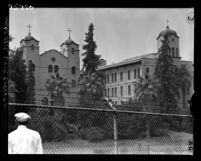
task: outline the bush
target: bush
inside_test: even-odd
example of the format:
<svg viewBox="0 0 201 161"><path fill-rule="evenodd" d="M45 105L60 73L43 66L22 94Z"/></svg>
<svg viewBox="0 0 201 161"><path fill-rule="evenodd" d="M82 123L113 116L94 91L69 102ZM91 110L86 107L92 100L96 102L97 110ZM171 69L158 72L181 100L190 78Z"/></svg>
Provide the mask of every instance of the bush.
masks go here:
<svg viewBox="0 0 201 161"><path fill-rule="evenodd" d="M89 141L89 142L93 142L100 141L104 139L104 130L99 127L92 127L88 128L84 128L82 129L78 132L78 136L82 139L85 139Z"/></svg>

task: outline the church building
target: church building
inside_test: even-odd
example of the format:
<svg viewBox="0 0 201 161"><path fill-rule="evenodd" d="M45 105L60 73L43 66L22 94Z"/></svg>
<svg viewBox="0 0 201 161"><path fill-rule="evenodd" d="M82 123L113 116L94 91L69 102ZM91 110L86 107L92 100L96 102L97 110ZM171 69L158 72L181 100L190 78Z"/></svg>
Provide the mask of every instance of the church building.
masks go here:
<svg viewBox="0 0 201 161"><path fill-rule="evenodd" d="M64 96L65 102L72 103L77 103L79 99L79 93L78 95L79 89L79 87L75 85L79 81L80 71L80 62L79 49L79 45L73 41L69 34L69 37L65 42L61 43L61 51L58 51L54 49L51 49L42 53L39 52L39 41L33 37L29 31L28 35L23 39L19 42L23 50L23 58L25 61L25 65L27 65L28 67L29 62L33 62L33 71L35 79L35 96L36 104L50 104L51 99L46 88L46 83L47 79L50 79L50 75L56 75L56 73L58 73L69 82L70 90L70 91L69 95L68 95L64 93Z"/></svg>

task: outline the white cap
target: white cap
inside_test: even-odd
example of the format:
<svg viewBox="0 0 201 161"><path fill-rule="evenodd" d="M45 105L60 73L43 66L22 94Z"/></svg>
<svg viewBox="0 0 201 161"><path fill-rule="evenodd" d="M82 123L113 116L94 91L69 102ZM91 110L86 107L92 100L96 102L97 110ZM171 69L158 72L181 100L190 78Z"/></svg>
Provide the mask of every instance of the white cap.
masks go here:
<svg viewBox="0 0 201 161"><path fill-rule="evenodd" d="M28 114L21 112L16 114L15 113L16 120L20 122L24 122L28 120L28 119L32 119L31 118Z"/></svg>

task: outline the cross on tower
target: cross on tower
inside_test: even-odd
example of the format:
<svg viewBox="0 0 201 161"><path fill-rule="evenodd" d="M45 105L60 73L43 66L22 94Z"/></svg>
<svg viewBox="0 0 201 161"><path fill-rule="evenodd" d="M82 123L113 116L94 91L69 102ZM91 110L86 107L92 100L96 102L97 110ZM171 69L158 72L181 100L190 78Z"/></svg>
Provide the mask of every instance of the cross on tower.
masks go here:
<svg viewBox="0 0 201 161"><path fill-rule="evenodd" d="M69 32L69 40L70 38L70 32L72 32L72 30L70 30L70 27L67 31Z"/></svg>
<svg viewBox="0 0 201 161"><path fill-rule="evenodd" d="M167 19L166 23L167 21L167 27L169 30L168 22L169 24L169 20Z"/></svg>
<svg viewBox="0 0 201 161"><path fill-rule="evenodd" d="M29 28L29 36L30 34L30 28L33 27L29 24L27 27Z"/></svg>

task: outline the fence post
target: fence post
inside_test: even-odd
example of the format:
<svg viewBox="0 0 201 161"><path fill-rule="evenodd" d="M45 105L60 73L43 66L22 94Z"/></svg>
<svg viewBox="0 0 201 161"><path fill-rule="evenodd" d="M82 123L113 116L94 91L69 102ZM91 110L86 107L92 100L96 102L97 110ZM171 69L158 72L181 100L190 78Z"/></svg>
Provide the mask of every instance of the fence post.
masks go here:
<svg viewBox="0 0 201 161"><path fill-rule="evenodd" d="M116 117L117 119L117 113L115 112L113 116L114 121L113 119L114 127L114 150L115 154L118 154L118 147L117 142L118 138L117 131L117 122Z"/></svg>

